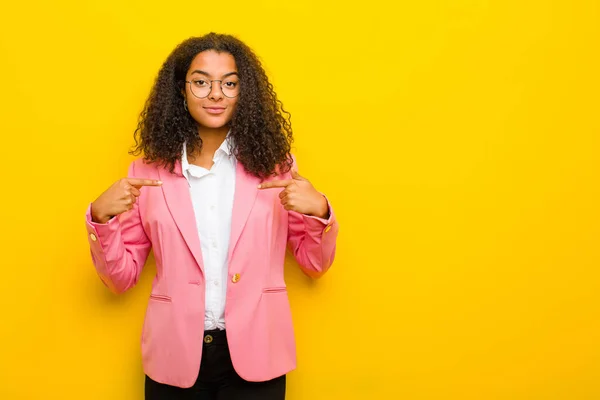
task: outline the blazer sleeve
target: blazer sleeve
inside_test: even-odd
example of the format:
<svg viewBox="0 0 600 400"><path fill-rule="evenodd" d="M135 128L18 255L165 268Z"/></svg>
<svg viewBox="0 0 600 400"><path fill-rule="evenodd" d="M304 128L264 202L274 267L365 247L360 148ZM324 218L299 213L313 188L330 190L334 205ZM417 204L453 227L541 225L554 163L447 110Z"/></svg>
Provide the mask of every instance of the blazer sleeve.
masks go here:
<svg viewBox="0 0 600 400"><path fill-rule="evenodd" d="M139 201L136 201L132 209L113 218L109 222L102 224L93 222L91 216L91 203L88 207L86 214L86 225L92 260L100 278L109 289L115 293L122 293L134 286L138 281L142 270L151 248L151 243L143 228L140 216ZM135 177L135 162L130 165L128 175L130 177Z"/></svg>
<svg viewBox="0 0 600 400"><path fill-rule="evenodd" d="M336 243L339 227L335 214L326 196L329 209L329 219L324 219L299 213L294 211L289 211L288 218L288 246L304 273L310 277L315 278L319 278L327 271L334 261L336 248Z"/></svg>

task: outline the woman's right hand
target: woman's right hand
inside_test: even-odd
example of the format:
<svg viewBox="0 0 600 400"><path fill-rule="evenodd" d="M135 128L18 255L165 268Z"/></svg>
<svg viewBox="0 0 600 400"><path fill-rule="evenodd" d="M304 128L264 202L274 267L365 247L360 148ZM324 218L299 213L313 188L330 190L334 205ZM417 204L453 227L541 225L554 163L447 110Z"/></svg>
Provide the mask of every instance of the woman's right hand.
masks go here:
<svg viewBox="0 0 600 400"><path fill-rule="evenodd" d="M93 202L91 206L91 211L92 221L98 223L105 223L115 216L132 209L137 199L141 193L140 191L143 186L161 186L162 182L157 180L133 178L123 178L114 183Z"/></svg>

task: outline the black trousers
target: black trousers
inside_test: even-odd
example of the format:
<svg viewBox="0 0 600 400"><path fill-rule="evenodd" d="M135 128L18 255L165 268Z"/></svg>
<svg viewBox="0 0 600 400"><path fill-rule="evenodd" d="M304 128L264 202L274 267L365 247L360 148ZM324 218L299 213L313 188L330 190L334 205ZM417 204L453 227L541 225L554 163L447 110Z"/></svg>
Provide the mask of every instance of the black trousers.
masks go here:
<svg viewBox="0 0 600 400"><path fill-rule="evenodd" d="M145 385L145 400L284 400L286 389L286 375L264 382L248 382L241 378L234 370L229 351L225 331L206 331L204 336L211 335L208 339L204 341L200 372L199 376L193 387L185 389L159 383L146 376Z"/></svg>

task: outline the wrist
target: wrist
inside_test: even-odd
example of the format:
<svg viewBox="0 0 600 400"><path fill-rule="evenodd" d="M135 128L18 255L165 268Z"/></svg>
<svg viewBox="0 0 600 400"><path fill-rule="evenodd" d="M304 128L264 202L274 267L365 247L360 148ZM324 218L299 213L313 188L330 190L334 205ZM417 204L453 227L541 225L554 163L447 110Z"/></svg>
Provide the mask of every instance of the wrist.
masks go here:
<svg viewBox="0 0 600 400"><path fill-rule="evenodd" d="M328 219L329 217L329 208L328 203L325 197L326 196L321 195L321 201L318 207L314 213L312 215L319 218L324 219Z"/></svg>
<svg viewBox="0 0 600 400"><path fill-rule="evenodd" d="M92 221L96 223L103 224L107 223L110 219L110 218L111 217L101 213L97 213L94 206L94 203L92 203L91 208L91 215Z"/></svg>

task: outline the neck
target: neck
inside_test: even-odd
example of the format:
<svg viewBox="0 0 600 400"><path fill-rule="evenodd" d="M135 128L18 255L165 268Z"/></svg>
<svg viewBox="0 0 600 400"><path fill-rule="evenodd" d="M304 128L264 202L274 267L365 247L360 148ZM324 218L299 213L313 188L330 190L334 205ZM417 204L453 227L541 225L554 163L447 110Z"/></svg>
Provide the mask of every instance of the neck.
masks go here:
<svg viewBox="0 0 600 400"><path fill-rule="evenodd" d="M225 139L229 130L229 127L225 126L220 128L210 128L200 127L198 130L199 135L202 140L202 145L201 154L207 153L212 156L221 145Z"/></svg>
<svg viewBox="0 0 600 400"><path fill-rule="evenodd" d="M193 164L199 165L209 169L212 164L212 160L216 151L223 143L229 131L229 127L225 126L220 128L214 128L198 127L198 133L202 141L202 148L193 154L188 153L188 161Z"/></svg>

